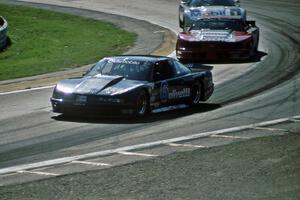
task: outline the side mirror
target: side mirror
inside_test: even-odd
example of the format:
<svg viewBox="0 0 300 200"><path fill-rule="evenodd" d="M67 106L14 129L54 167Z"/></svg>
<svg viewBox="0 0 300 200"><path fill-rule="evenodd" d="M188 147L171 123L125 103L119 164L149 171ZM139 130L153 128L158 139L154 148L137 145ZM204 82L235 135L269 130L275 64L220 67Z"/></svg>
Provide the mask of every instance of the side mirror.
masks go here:
<svg viewBox="0 0 300 200"><path fill-rule="evenodd" d="M158 71L157 70L154 74L154 76L153 80L156 81L160 81L162 78L162 76L160 72Z"/></svg>
<svg viewBox="0 0 300 200"><path fill-rule="evenodd" d="M94 65L91 67L86 71L82 73L82 75L83 77L87 75L88 73L92 71L92 69L97 65Z"/></svg>
<svg viewBox="0 0 300 200"><path fill-rule="evenodd" d="M91 69L88 70L82 73L82 77L86 76L91 70Z"/></svg>
<svg viewBox="0 0 300 200"><path fill-rule="evenodd" d="M183 29L184 32L188 32L192 30L195 26L195 24L186 24Z"/></svg>
<svg viewBox="0 0 300 200"><path fill-rule="evenodd" d="M247 24L251 27L256 27L256 21L246 21Z"/></svg>
<svg viewBox="0 0 300 200"><path fill-rule="evenodd" d="M181 0L181 4L186 4L191 0Z"/></svg>

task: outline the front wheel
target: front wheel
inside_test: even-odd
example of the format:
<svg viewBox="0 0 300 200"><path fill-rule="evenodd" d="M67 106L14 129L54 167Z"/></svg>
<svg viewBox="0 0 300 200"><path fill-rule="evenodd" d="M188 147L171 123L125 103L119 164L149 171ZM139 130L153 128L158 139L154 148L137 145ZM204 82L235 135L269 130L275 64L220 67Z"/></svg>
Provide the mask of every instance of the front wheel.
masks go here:
<svg viewBox="0 0 300 200"><path fill-rule="evenodd" d="M191 95L189 104L192 105L197 105L200 101L202 96L202 92L201 88L202 90L201 83L198 81L194 83L191 89Z"/></svg>
<svg viewBox="0 0 300 200"><path fill-rule="evenodd" d="M147 93L143 90L138 94L135 107L135 115L138 116L146 116L144 115L148 114L149 110L149 102Z"/></svg>

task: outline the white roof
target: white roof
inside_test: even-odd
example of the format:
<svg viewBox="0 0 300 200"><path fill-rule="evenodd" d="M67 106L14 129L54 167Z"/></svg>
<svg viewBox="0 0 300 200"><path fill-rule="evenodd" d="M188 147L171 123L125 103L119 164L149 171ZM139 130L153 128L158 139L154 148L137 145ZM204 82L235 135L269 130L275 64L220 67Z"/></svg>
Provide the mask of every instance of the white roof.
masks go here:
<svg viewBox="0 0 300 200"><path fill-rule="evenodd" d="M189 15L192 20L196 20L212 18L217 18L236 19L246 19L246 12L243 8L237 7L232 7L214 6L206 6L208 7L204 7L190 8L188 12Z"/></svg>

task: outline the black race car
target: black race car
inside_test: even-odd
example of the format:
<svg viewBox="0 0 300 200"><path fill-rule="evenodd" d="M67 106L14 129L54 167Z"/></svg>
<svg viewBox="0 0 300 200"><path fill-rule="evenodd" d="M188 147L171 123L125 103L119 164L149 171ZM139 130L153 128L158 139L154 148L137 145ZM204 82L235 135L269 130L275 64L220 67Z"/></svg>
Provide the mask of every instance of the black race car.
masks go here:
<svg viewBox="0 0 300 200"><path fill-rule="evenodd" d="M58 83L55 88L51 100L53 112L70 114L76 111L96 111L100 113L109 113L116 111L126 114L134 114L137 116L143 116L153 109L173 104L184 103L194 105L206 100L210 97L214 89L214 85L212 81L212 73L208 70L198 70L198 72L194 72L190 69L172 58L159 56L125 56L108 57L101 60L89 70L83 77L64 80Z"/></svg>

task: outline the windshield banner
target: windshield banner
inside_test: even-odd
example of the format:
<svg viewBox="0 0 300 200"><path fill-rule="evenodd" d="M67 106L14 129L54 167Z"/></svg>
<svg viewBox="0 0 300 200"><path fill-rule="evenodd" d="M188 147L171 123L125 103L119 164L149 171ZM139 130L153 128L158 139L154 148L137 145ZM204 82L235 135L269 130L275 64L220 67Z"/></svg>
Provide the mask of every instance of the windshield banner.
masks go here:
<svg viewBox="0 0 300 200"><path fill-rule="evenodd" d="M239 19L246 18L246 14L244 9L236 7L230 8L226 7L222 8L214 8L202 7L200 8L191 8L190 11L190 15L191 19L196 20L210 18L220 18Z"/></svg>

